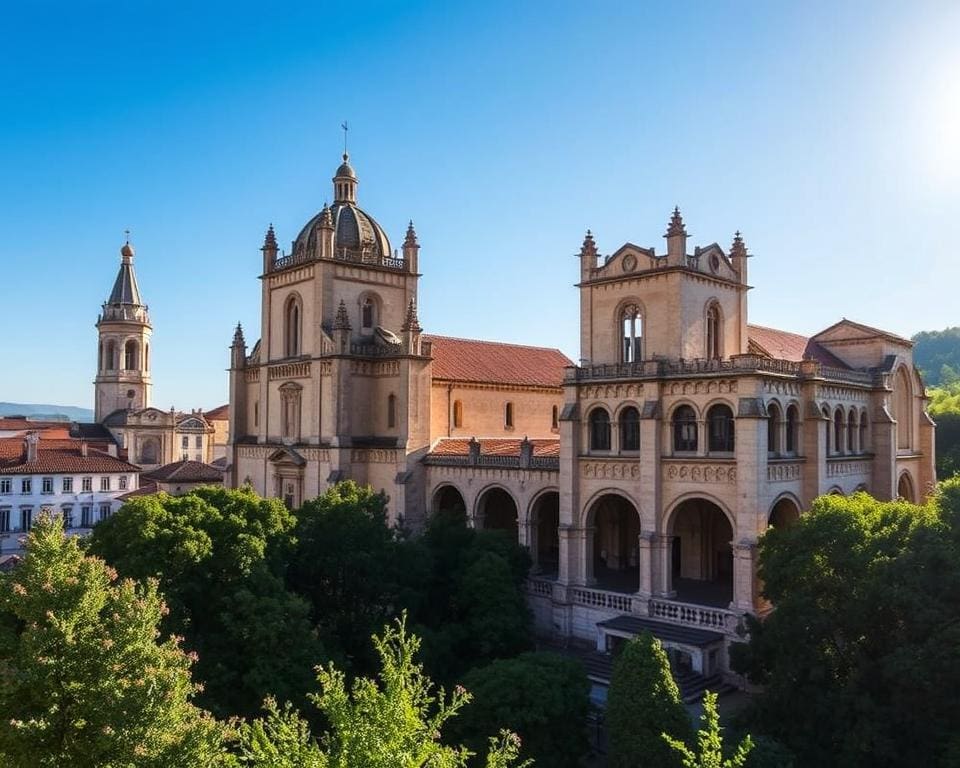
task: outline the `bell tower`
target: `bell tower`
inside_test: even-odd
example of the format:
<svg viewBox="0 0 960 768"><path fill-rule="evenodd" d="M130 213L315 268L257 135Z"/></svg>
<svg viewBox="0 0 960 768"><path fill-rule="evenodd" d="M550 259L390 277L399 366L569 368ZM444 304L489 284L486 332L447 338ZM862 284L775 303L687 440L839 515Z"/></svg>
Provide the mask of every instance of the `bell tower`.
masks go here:
<svg viewBox="0 0 960 768"><path fill-rule="evenodd" d="M95 384L95 421L100 422L117 409L136 410L150 406L152 385L150 373L150 340L152 331L147 308L141 298L133 265L135 252L128 240L121 248L121 264L108 300L104 303L96 324L98 332L98 360Z"/></svg>

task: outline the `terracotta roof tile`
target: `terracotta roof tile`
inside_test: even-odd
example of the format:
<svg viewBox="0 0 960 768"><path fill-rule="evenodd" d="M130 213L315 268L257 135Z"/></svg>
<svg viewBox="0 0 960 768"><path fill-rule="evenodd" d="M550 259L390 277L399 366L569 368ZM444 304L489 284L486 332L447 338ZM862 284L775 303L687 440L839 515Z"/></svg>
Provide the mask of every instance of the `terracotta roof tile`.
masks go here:
<svg viewBox="0 0 960 768"><path fill-rule="evenodd" d="M223 471L205 463L187 460L181 460L161 467L146 474L145 477L158 482L223 482Z"/></svg>
<svg viewBox="0 0 960 768"><path fill-rule="evenodd" d="M500 456L520 456L521 439L482 438L478 440L481 455ZM438 441L430 452L431 455L446 456L462 456L469 455L469 448L470 440L461 438L445 438ZM529 441L533 446L533 457L559 457L559 439L548 439L533 439Z"/></svg>
<svg viewBox="0 0 960 768"><path fill-rule="evenodd" d="M564 376L564 368L573 364L563 353L555 349L479 340L472 340L424 334L423 340L432 343L433 379L474 383L508 384L526 386L561 387Z"/></svg>
<svg viewBox="0 0 960 768"><path fill-rule="evenodd" d="M215 420L228 420L229 416L229 404L226 404L210 410L203 413L204 418L208 421Z"/></svg>
<svg viewBox="0 0 960 768"><path fill-rule="evenodd" d="M141 468L96 449L88 447L88 455L83 457L78 441L69 441L73 444L68 447L48 447L43 440L38 446L38 456L36 461L26 462L23 440L9 438L0 440L0 474L50 474L90 472L94 473L139 472Z"/></svg>
<svg viewBox="0 0 960 768"><path fill-rule="evenodd" d="M850 367L821 345L809 338L802 335L757 325L747 325L749 341L774 358L798 362L807 359L813 359L822 364L830 367L846 369Z"/></svg>

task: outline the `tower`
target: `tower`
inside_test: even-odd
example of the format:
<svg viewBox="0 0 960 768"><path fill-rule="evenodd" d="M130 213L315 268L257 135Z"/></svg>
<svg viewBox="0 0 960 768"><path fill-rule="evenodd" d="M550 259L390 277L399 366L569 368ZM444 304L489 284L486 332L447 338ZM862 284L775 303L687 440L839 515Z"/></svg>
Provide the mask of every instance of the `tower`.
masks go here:
<svg viewBox="0 0 960 768"><path fill-rule="evenodd" d="M96 324L99 338L97 375L95 381L95 420L100 423L110 414L119 409L132 410L145 408L150 405L152 385L150 375L150 340L152 332L147 307L141 298L133 266L134 250L128 240L121 248L121 265L108 300L104 303Z"/></svg>

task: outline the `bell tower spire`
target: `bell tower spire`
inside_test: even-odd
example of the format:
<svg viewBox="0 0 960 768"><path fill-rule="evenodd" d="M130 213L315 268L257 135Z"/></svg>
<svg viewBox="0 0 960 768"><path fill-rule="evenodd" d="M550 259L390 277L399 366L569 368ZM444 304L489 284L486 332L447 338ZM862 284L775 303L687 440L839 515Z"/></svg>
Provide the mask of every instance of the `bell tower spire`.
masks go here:
<svg viewBox="0 0 960 768"><path fill-rule="evenodd" d="M120 250L121 264L109 297L103 305L96 324L99 338L97 372L95 380L95 419L98 423L115 411L146 408L150 405L152 386L150 371L150 341L152 330L147 306L142 300L133 265L135 252L128 238Z"/></svg>

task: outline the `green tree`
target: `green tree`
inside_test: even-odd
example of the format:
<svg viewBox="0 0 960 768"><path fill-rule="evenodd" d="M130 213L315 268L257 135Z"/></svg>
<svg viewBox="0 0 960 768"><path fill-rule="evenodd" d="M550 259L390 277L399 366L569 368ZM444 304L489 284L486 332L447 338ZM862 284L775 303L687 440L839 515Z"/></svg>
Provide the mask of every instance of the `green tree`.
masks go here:
<svg viewBox="0 0 960 768"><path fill-rule="evenodd" d="M27 539L25 558L15 571L0 579L0 764L14 768L53 768L66 766L162 768L177 766L212 766L221 764L221 731L214 721L190 702L197 690L190 678L190 661L173 637L158 643L158 627L165 608L153 580L141 586L130 580L116 581L116 575L102 560L82 554L76 539L65 537L61 522L41 515Z"/></svg>
<svg viewBox="0 0 960 768"><path fill-rule="evenodd" d="M528 652L514 658L495 661L488 665L470 671L463 679L463 685L474 697L471 706L451 724L451 736L477 752L486 742L486 735L500 727L505 727L518 734L522 743L522 756L533 759L536 764L556 768L577 768L589 747L586 732L590 685L582 665L576 660L553 653Z"/></svg>
<svg viewBox="0 0 960 768"><path fill-rule="evenodd" d="M661 738L664 733L686 743L692 736L690 719L681 701L679 690L671 673L667 656L658 640L646 633L629 640L623 647L614 662L607 702L606 720L609 738L609 763L612 768L656 768L678 765L673 749Z"/></svg>
<svg viewBox="0 0 960 768"><path fill-rule="evenodd" d="M388 626L381 637L374 637L374 643L381 665L379 680L358 677L348 688L344 675L332 665L317 672L322 693L311 696L330 726L318 743L311 738L308 727L294 710L268 702L267 718L240 727L240 763L260 768L463 768L471 753L466 748L443 745L440 740L442 727L470 701L469 693L458 687L448 699L441 688L438 692L415 659L419 646L418 637L407 634L404 618ZM505 768L516 763L519 749L518 738L507 732L501 732L499 739L492 739L486 761L487 768Z"/></svg>
<svg viewBox="0 0 960 768"><path fill-rule="evenodd" d="M682 759L684 768L743 768L748 764L747 759L754 746L751 738L748 734L739 745L731 758L723 759L723 744L717 706L717 693L707 691L704 698L701 719L703 724L697 735L698 753L694 753L686 744L666 733L662 734L663 739Z"/></svg>
<svg viewBox="0 0 960 768"><path fill-rule="evenodd" d="M309 601L313 620L319 628L321 638L328 652L350 671L368 673L375 669L376 659L369 650L368 638L386 622L397 606L399 588L397 570L400 555L398 538L387 522L387 496L352 481L337 483L322 495L305 503L297 512L296 543L287 577L289 586Z"/></svg>
<svg viewBox="0 0 960 768"><path fill-rule="evenodd" d="M960 688L960 516L960 479L944 483L936 501L921 507L902 502L880 502L864 494L821 497L796 525L770 531L762 538L759 565L765 595L777 607L764 622L750 625L750 642L733 658L736 666L765 688L752 717L753 730L774 735L796 753L799 763L879 768L908 765L946 765L946 757L955 746L955 724L960 721L960 704L954 692Z"/></svg>
<svg viewBox="0 0 960 768"><path fill-rule="evenodd" d="M156 577L171 609L163 628L184 636L184 645L199 655L194 674L205 686L199 701L219 716L254 714L268 695L303 702L312 685L311 668L326 658L310 619L309 604L285 587L285 571L294 542L295 519L278 499L262 499L248 489L200 488L188 495L176 497L160 494L136 498L124 505L115 515L95 526L88 549L115 567L121 575L141 580Z"/></svg>

